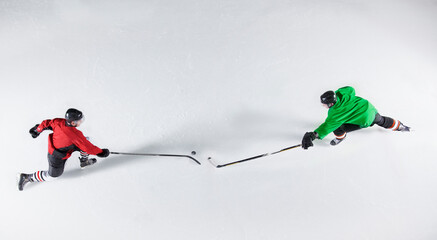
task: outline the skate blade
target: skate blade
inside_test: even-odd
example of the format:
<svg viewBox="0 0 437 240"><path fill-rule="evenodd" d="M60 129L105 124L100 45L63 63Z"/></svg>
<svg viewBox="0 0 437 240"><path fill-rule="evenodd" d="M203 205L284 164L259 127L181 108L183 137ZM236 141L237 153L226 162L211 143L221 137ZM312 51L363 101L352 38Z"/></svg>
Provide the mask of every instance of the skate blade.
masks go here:
<svg viewBox="0 0 437 240"><path fill-rule="evenodd" d="M25 189L23 187L23 190L21 190L19 189L19 185L20 177L22 173L17 173L16 176L16 184L17 190L21 192L22 191Z"/></svg>
<svg viewBox="0 0 437 240"><path fill-rule="evenodd" d="M80 167L81 170L83 170L91 167L95 165L96 163L93 164L84 166L85 167Z"/></svg>
<svg viewBox="0 0 437 240"><path fill-rule="evenodd" d="M21 173L17 173L16 176L16 182L17 190L19 190L20 191L18 187Z"/></svg>

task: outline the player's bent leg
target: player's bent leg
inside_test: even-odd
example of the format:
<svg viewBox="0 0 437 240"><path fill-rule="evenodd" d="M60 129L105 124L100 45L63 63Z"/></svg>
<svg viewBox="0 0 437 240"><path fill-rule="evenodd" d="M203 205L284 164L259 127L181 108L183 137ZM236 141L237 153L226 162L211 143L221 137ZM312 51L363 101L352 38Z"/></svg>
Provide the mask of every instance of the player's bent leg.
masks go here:
<svg viewBox="0 0 437 240"><path fill-rule="evenodd" d="M50 176L48 172L49 171L38 171L32 174L20 173L18 181L18 189L21 191L23 191L25 185L32 182L41 182L50 181L54 179L54 177Z"/></svg>
<svg viewBox="0 0 437 240"><path fill-rule="evenodd" d="M348 132L356 131L362 128L358 125L352 124L344 124L334 131L334 135L337 137L331 141L330 144L333 146L337 145L343 141L346 137Z"/></svg>
<svg viewBox="0 0 437 240"><path fill-rule="evenodd" d="M336 138L335 138L332 140L331 140L330 144L333 146L337 145L343 141L346 137L347 133L344 129L342 125L341 127L334 131L334 134Z"/></svg>

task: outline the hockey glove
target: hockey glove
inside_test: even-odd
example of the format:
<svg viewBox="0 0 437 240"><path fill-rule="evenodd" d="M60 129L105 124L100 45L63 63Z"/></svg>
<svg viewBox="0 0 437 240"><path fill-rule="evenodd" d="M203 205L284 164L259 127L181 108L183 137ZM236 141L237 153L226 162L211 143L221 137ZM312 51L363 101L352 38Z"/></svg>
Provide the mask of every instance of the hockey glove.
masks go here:
<svg viewBox="0 0 437 240"><path fill-rule="evenodd" d="M110 155L110 151L107 149L102 149L102 152L96 155L99 157L105 158L109 156Z"/></svg>
<svg viewBox="0 0 437 240"><path fill-rule="evenodd" d="M41 133L37 131L37 129L39 125L40 124L36 124L34 127L29 130L29 132L33 138L37 138L40 134Z"/></svg>
<svg viewBox="0 0 437 240"><path fill-rule="evenodd" d="M312 141L315 140L316 136L316 133L312 132L306 132L302 140L302 148L306 150L307 149L310 147L314 146L313 145Z"/></svg>

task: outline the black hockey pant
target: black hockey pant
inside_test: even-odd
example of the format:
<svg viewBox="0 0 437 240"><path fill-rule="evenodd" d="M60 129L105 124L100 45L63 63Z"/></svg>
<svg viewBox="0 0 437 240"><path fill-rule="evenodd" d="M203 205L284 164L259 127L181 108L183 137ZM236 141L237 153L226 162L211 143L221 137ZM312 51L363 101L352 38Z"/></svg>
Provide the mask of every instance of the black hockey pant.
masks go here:
<svg viewBox="0 0 437 240"><path fill-rule="evenodd" d="M381 116L378 112L375 117L375 119L371 126L375 125L376 124L387 129L397 130L399 126L399 121L389 117L383 116ZM349 132L361 129L362 128L358 125L352 124L344 124L334 131L334 135L339 139L343 139L346 135L347 132Z"/></svg>
<svg viewBox="0 0 437 240"><path fill-rule="evenodd" d="M48 155L48 159L49 167L48 174L52 177L58 177L62 175L64 171L66 160L54 156L49 153Z"/></svg>

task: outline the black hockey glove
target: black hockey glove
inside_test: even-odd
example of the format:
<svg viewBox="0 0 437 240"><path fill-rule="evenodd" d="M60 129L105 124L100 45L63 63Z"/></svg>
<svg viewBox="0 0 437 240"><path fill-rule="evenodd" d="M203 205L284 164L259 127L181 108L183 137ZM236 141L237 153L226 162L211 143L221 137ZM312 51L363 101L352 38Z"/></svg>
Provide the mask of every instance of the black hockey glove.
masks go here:
<svg viewBox="0 0 437 240"><path fill-rule="evenodd" d="M105 158L109 156L110 155L110 151L107 149L102 149L102 152L96 155L99 157Z"/></svg>
<svg viewBox="0 0 437 240"><path fill-rule="evenodd" d="M316 136L316 133L314 132L306 132L302 140L302 148L306 150L307 149L310 147L314 146L313 145L312 141L315 140Z"/></svg>
<svg viewBox="0 0 437 240"><path fill-rule="evenodd" d="M41 133L37 131L37 129L39 125L40 124L36 124L34 127L29 130L29 132L33 138L37 138L40 134Z"/></svg>

